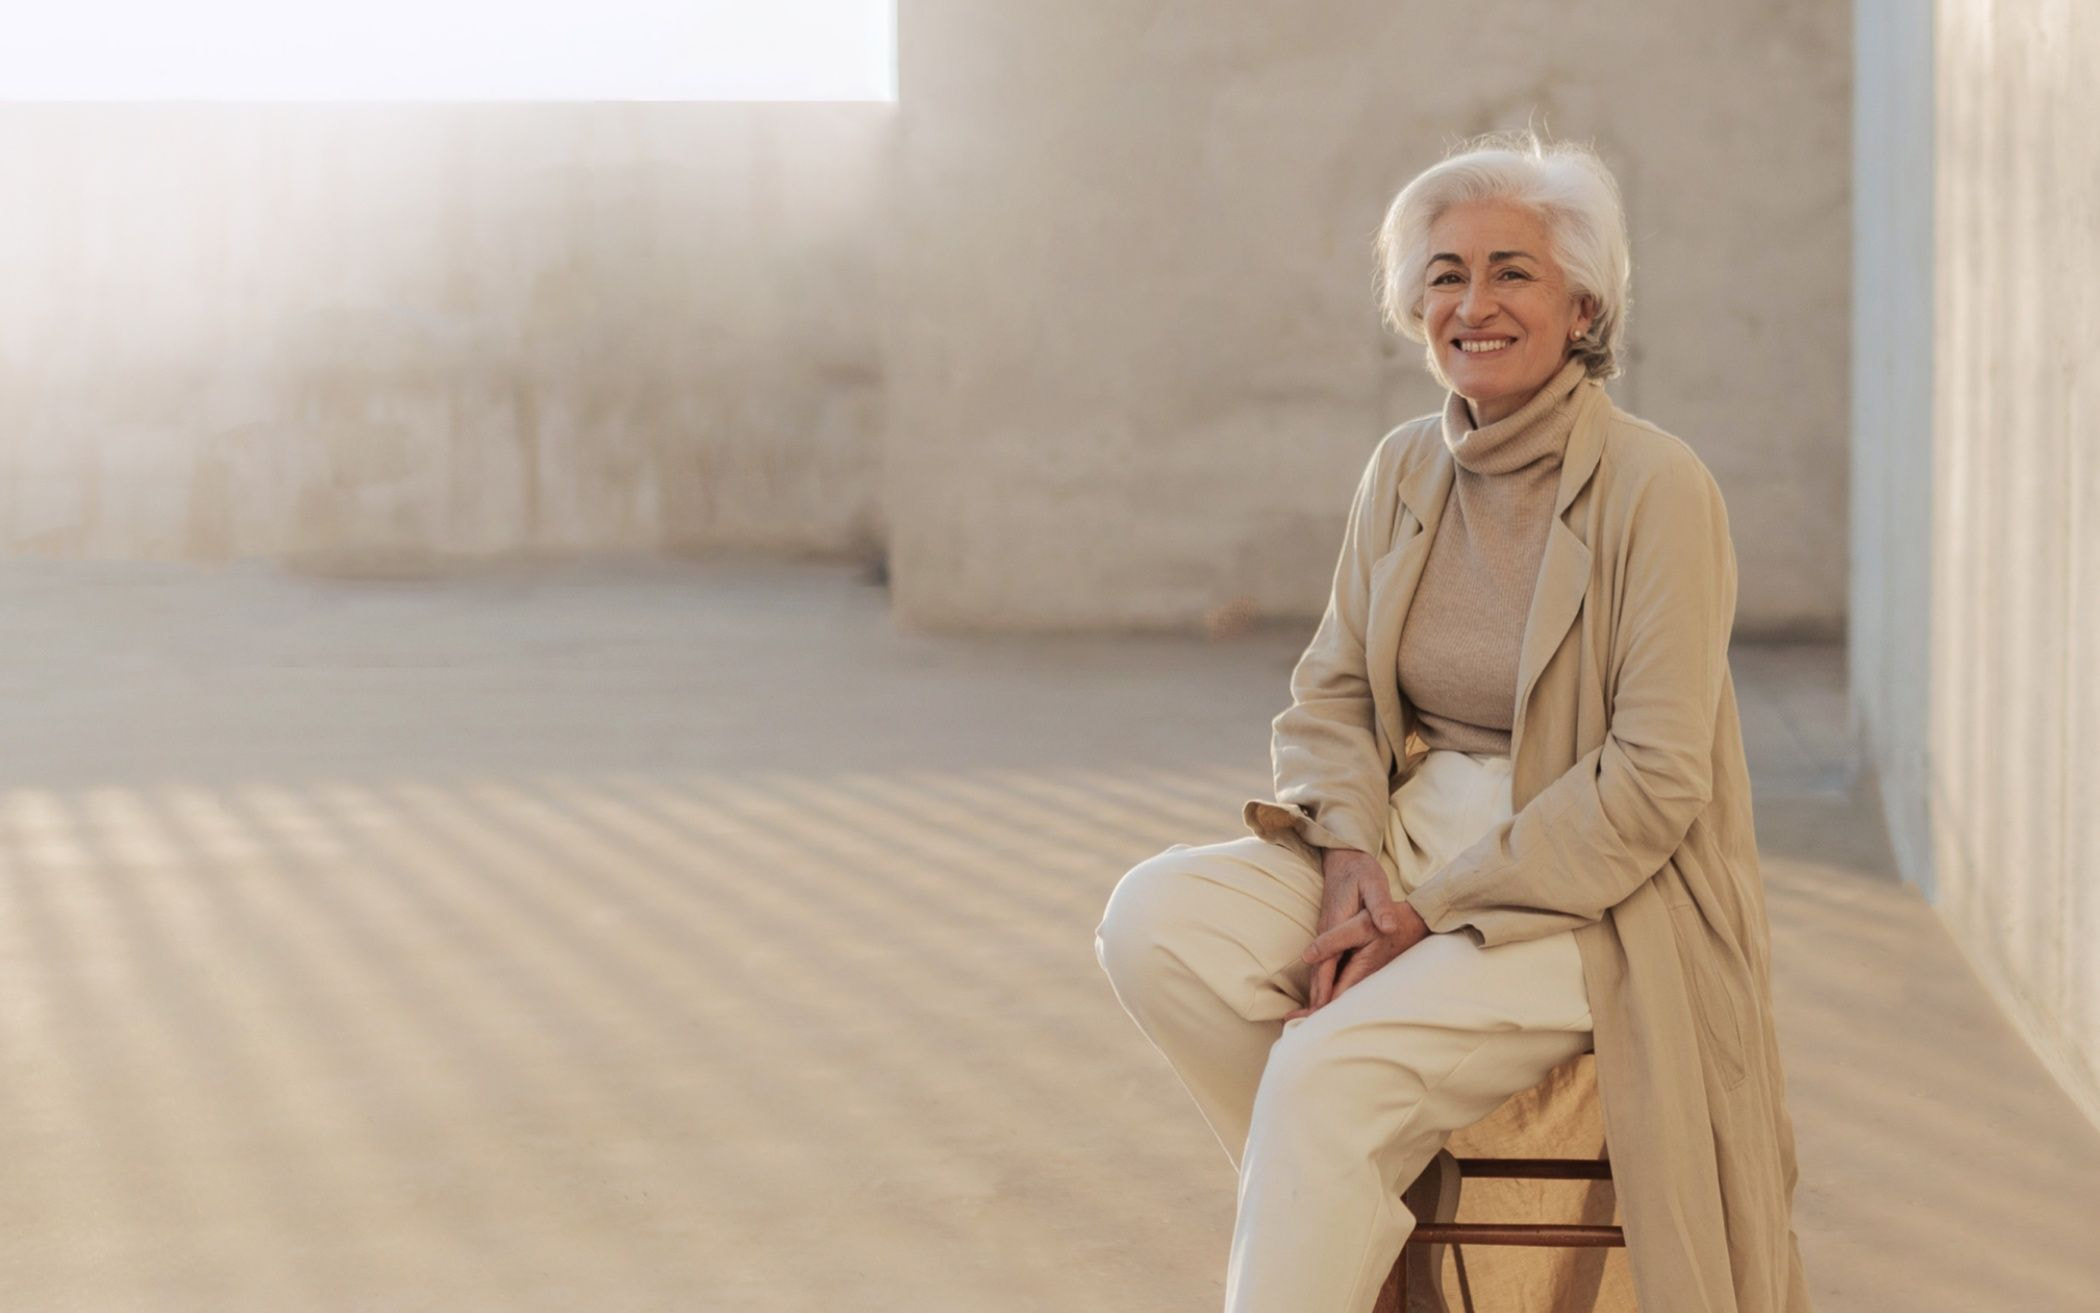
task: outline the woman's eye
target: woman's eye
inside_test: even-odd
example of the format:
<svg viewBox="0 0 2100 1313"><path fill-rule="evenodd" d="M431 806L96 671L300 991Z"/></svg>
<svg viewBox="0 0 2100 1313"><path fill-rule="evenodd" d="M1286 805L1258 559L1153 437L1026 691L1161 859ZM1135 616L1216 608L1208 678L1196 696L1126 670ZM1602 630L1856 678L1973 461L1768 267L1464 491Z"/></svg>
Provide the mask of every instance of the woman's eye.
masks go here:
<svg viewBox="0 0 2100 1313"><path fill-rule="evenodd" d="M1431 279L1431 286L1441 285L1449 281L1455 281L1459 278L1456 273L1447 272ZM1523 271L1511 268L1501 271L1504 276L1512 275L1521 280L1529 280L1529 275Z"/></svg>

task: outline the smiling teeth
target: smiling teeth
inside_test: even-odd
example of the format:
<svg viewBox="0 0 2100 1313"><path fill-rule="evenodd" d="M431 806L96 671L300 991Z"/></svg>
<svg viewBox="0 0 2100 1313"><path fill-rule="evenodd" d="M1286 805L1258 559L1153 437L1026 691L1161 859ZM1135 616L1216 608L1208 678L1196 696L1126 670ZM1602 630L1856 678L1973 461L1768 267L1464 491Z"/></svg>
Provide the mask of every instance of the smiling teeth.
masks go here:
<svg viewBox="0 0 2100 1313"><path fill-rule="evenodd" d="M1493 341L1467 340L1459 342L1461 350L1470 353L1476 353L1488 350L1498 349L1511 343L1514 339L1502 339Z"/></svg>

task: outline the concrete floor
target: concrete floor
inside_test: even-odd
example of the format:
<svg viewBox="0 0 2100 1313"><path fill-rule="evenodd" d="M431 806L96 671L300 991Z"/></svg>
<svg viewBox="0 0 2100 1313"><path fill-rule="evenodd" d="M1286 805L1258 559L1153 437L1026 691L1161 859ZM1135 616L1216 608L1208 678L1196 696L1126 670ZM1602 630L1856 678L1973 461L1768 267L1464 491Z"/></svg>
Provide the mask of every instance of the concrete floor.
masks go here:
<svg viewBox="0 0 2100 1313"><path fill-rule="evenodd" d="M1203 1310L1218 1307L1233 1198L1231 1168L1170 1072L1120 1011L1092 956L1091 931L1114 880L1159 847L1238 834L1237 803L1267 785L1267 732L1305 629L1232 639L940 638L893 633L881 592L841 565L721 561L521 568L429 579L323 578L259 566L210 569L12 563L0 577L0 1306L10 1310L576 1310ZM1841 653L1788 647L1735 654L1758 789L1781 1021L1804 1171L1796 1220L1821 1312L2100 1308L2100 1140L1988 1001L1927 906L1893 879L1872 802L1849 778Z"/></svg>

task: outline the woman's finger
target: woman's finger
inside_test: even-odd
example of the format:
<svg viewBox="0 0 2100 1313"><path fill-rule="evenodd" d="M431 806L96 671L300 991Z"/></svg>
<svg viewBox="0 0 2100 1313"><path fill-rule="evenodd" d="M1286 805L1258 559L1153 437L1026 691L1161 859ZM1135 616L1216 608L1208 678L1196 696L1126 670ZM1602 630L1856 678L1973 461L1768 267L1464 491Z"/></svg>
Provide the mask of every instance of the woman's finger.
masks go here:
<svg viewBox="0 0 2100 1313"><path fill-rule="evenodd" d="M1372 974L1392 959L1392 955L1384 951L1382 944L1373 944L1353 954L1340 972L1333 989L1330 1001Z"/></svg>
<svg viewBox="0 0 2100 1313"><path fill-rule="evenodd" d="M1362 900L1366 910L1379 929L1385 933L1393 933L1399 929L1401 923L1381 866L1375 879L1367 877L1360 882Z"/></svg>
<svg viewBox="0 0 2100 1313"><path fill-rule="evenodd" d="M1318 963L1314 968L1312 974L1312 985L1309 991L1309 1010L1315 1010L1326 1003L1332 996L1332 990L1338 965L1335 959L1329 958Z"/></svg>
<svg viewBox="0 0 2100 1313"><path fill-rule="evenodd" d="M1339 953L1366 944L1377 935L1365 913L1359 912L1348 920L1317 936L1305 951L1304 958L1309 963L1318 963Z"/></svg>
<svg viewBox="0 0 2100 1313"><path fill-rule="evenodd" d="M1314 968L1307 1004L1285 1014L1282 1020L1286 1021L1299 1017L1308 1016L1331 1001L1334 996L1333 982L1338 968L1343 962L1343 957L1332 957L1324 960Z"/></svg>
<svg viewBox="0 0 2100 1313"><path fill-rule="evenodd" d="M1331 883L1327 890L1315 933L1323 933L1344 922L1361 910L1361 899L1355 881L1338 880Z"/></svg>
<svg viewBox="0 0 2100 1313"><path fill-rule="evenodd" d="M1368 912L1359 912L1348 921L1329 932L1330 944L1326 951L1337 957L1350 950L1359 948L1376 940L1380 933L1372 923Z"/></svg>

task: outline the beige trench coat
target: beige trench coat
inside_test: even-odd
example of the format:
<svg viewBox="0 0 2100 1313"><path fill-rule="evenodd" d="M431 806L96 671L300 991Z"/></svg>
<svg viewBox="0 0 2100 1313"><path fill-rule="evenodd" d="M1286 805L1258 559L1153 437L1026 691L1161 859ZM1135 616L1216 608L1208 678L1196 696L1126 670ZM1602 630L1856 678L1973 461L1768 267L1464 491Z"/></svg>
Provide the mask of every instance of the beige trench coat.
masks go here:
<svg viewBox="0 0 2100 1313"><path fill-rule="evenodd" d="M1642 1313L1810 1313L1791 1215L1797 1164L1771 1007L1769 933L1752 821L1752 800L1728 656L1738 587L1724 500L1708 470L1685 442L1618 409L1597 379L1580 384L1549 530L1521 644L1511 752L1515 813L1426 880L1408 899L1433 931L1469 933L1490 946L1573 929L1592 1006L1595 1078L1589 1092L1601 1115L1634 1294ZM1398 426L1380 442L1356 488L1327 612L1291 676L1292 705L1274 720L1275 800L1249 800L1243 814L1254 833L1306 852L1337 846L1380 852L1389 795L1424 750L1395 675L1399 635L1455 474L1437 414ZM1546 1128L1566 1142L1519 1144L1516 1153L1596 1157L1601 1143L1580 1133L1582 1118L1537 1105L1556 1091L1582 1092L1561 1068L1505 1123ZM1523 1294L1524 1313L1583 1306L1598 1295L1593 1265L1587 1293L1536 1283ZM1458 1133L1456 1151L1492 1154L1491 1147ZM1470 1250L1469 1267L1514 1252ZM1576 1221L1569 1216L1511 1217L1500 1220Z"/></svg>

